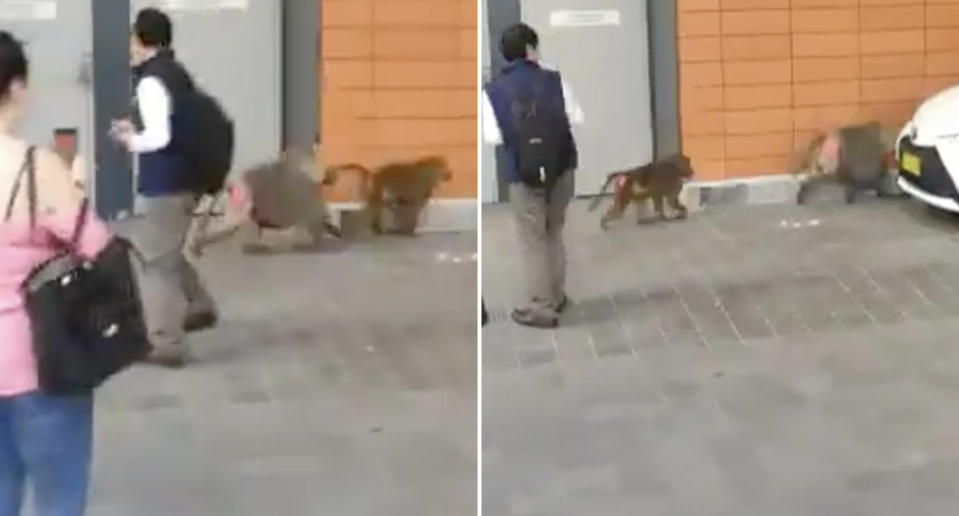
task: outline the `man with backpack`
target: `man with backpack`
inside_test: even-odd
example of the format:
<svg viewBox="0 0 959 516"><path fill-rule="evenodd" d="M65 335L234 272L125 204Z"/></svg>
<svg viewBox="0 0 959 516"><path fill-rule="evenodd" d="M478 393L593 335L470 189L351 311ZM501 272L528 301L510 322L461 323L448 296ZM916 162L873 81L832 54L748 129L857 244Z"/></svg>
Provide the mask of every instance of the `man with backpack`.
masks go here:
<svg viewBox="0 0 959 516"><path fill-rule="evenodd" d="M175 58L172 49L172 25L168 16L159 10L149 8L138 12L131 35L131 61L134 68L135 90L134 120L115 121L112 130L114 139L139 158L139 171L137 189L142 198L143 216L134 228L132 239L142 257L140 282L147 324L153 349L149 362L166 367L182 367L188 359L188 350L184 341L186 332L214 326L218 320L214 301L203 285L197 272L184 255L184 245L199 198L220 188L229 170L232 153L232 125L215 101L196 87L189 73Z"/></svg>
<svg viewBox="0 0 959 516"><path fill-rule="evenodd" d="M483 133L486 143L504 146L508 157L503 175L510 184L509 196L522 248L522 257L529 286L530 305L514 309L511 316L517 324L548 329L557 326L559 314L569 305L565 290L566 258L562 235L566 210L574 192L574 170L577 165L577 151L570 124L582 124L583 113L558 73L539 64L538 34L526 24L516 24L506 29L501 36L500 51L508 63L500 75L486 86L483 113Z"/></svg>

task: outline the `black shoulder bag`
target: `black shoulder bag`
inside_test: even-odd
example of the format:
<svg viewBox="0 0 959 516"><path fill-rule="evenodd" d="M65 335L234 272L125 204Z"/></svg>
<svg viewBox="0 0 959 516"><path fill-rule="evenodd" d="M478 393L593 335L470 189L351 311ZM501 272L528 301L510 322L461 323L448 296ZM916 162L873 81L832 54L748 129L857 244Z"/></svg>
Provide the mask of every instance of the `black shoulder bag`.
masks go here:
<svg viewBox="0 0 959 516"><path fill-rule="evenodd" d="M87 221L88 202L83 200L72 239L62 245L57 255L34 269L22 284L21 288L31 325L40 386L44 392L57 395L81 394L93 390L113 375L145 357L150 349L131 257L133 248L126 240L114 237L96 257L88 261L81 259L76 251ZM37 202L34 149L30 148L15 183L7 208L6 219L9 221L24 175L27 181L31 230L36 230Z"/></svg>

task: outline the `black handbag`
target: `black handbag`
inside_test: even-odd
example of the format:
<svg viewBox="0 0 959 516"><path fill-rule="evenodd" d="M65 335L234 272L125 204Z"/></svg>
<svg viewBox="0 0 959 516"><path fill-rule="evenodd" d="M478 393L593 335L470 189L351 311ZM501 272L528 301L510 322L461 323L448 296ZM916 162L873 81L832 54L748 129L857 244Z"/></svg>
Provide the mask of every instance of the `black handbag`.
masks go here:
<svg viewBox="0 0 959 516"><path fill-rule="evenodd" d="M72 239L64 243L56 256L35 268L22 284L21 288L33 335L33 348L37 363L40 388L46 393L58 395L81 394L93 390L110 377L145 357L150 350L132 259L133 247L127 240L114 237L96 257L88 261L81 259L75 251L87 223L88 202L83 200ZM34 151L31 147L14 186L7 209L8 221L23 179L27 179L31 230L36 229L37 203Z"/></svg>

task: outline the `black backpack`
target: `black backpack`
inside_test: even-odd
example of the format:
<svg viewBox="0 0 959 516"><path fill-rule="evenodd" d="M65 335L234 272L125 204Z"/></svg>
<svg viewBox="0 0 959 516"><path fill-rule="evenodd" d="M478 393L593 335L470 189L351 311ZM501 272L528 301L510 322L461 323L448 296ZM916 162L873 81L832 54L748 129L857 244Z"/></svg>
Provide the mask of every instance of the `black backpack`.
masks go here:
<svg viewBox="0 0 959 516"><path fill-rule="evenodd" d="M141 77L154 76L161 80L174 97L173 117L175 121L171 145L186 157L188 171L186 180L191 191L199 195L218 193L223 187L233 164L234 144L234 123L217 100L195 84L193 78L183 65L174 58L171 51L149 62L141 73Z"/></svg>
<svg viewBox="0 0 959 516"><path fill-rule="evenodd" d="M513 132L512 136L519 179L528 186L537 187L548 187L568 169L571 136L562 96L557 99L549 99L543 95L547 81L557 79L556 74L545 72L526 90L510 88L511 99L509 115Z"/></svg>
<svg viewBox="0 0 959 516"><path fill-rule="evenodd" d="M188 162L190 170L192 190L198 194L215 194L221 190L232 167L234 148L234 124L222 108L218 101L200 88L195 88L182 95L176 107L182 133L177 139Z"/></svg>

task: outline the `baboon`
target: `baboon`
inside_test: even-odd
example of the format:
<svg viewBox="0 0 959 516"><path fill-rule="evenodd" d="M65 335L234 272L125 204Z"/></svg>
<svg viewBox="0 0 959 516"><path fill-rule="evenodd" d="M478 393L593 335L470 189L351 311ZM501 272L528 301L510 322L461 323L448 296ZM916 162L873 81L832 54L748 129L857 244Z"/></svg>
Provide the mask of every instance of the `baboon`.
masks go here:
<svg viewBox="0 0 959 516"><path fill-rule="evenodd" d="M320 185L334 184L340 167L332 167L325 170L323 179L318 183L313 177L315 165L311 156L292 150L285 150L278 160L251 168L225 188L226 199L223 221L216 230L208 230L210 214L209 210L202 216L195 235L191 240L190 250L199 256L205 246L231 238L243 228L252 230L254 239L243 243L243 251L250 254L269 252L269 248L261 243L262 231L269 229L284 229L295 228L306 231L310 241L305 244L296 244L295 248L307 250L320 248L326 235L340 237L338 228L332 224L328 208L318 191Z"/></svg>
<svg viewBox="0 0 959 516"><path fill-rule="evenodd" d="M688 214L686 207L678 200L685 182L693 177L694 173L689 158L681 154L674 154L660 160L627 170L610 173L600 191L589 206L590 211L595 210L610 184L615 182L613 199L613 203L600 220L600 227L605 230L611 221L622 218L630 203L635 204L638 211L642 202L651 198L661 221L666 219L664 201L677 211L677 218L684 219ZM638 224L644 221L637 217Z"/></svg>
<svg viewBox="0 0 959 516"><path fill-rule="evenodd" d="M438 156L431 156L412 161L391 163L371 170L361 165L353 163L338 167L339 171L353 171L361 174L363 181L363 191L373 230L377 233L391 233L407 235L415 234L420 215L439 184L451 180L452 173L445 158ZM392 228L386 228L383 219L385 210L389 210L395 220Z"/></svg>
<svg viewBox="0 0 959 516"><path fill-rule="evenodd" d="M812 140L806 149L796 156L791 172L800 178L801 183L797 195L797 204L805 204L811 191L824 183L839 183L845 188L845 201L849 204L854 203L862 192L872 190L881 196L885 195L884 184L888 171L888 157L883 145L882 130L878 122L872 122L867 124L845 127L818 135Z"/></svg>

